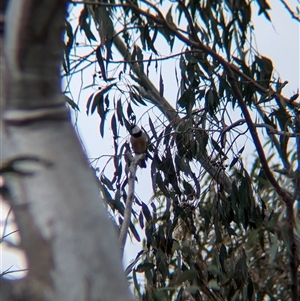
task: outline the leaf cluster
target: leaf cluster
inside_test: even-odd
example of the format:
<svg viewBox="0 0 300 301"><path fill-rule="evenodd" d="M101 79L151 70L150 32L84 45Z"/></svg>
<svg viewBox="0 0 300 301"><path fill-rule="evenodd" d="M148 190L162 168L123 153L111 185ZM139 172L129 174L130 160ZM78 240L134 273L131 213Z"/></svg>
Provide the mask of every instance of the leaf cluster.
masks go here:
<svg viewBox="0 0 300 301"><path fill-rule="evenodd" d="M299 195L300 182L298 178L299 155L295 149L299 146L299 118L297 94L287 99L281 93L286 83L275 77L273 60L257 53L250 42L253 32L251 22L253 2L249 1L176 1L168 4L166 14L162 13L166 1L154 3L145 1L103 1L85 4L80 15L78 26L90 43L97 40L90 27L93 19L98 29L100 41L84 59L70 61L70 51L66 52L63 65L67 76L94 64L100 77L95 76L91 87L98 88L87 100L87 113L100 115L100 136L108 135L107 122L113 139L113 153L110 159L114 172L109 176L105 165L98 174L100 190L111 212L118 217L118 225L122 224L126 202L128 180L126 154L131 148L122 138L125 128L143 111L142 123L149 139L148 159L154 197L150 204L135 196L136 208L132 209L133 219L130 225L130 233L140 242L137 226L144 232L143 252L139 253L132 268L131 278L139 300L184 300L188 297L197 300L266 300L290 300L295 294L295 288L291 288L299 278L299 272L291 267L297 260L297 251L292 251L299 225L294 204ZM175 109L166 100L166 81L160 67L167 61L160 53L162 39L177 60L174 71L178 90ZM256 154L250 173L246 161L248 141ZM268 2L256 1L260 13L270 21ZM149 83L149 76L153 69L158 73L159 89ZM114 49L122 52L122 60L114 61ZM176 42L182 43L182 52L173 54ZM73 41L71 25L67 22L66 35ZM284 218L285 214L294 221L290 225ZM145 283L141 284L139 273L143 275ZM118 61L118 68L113 67Z"/></svg>

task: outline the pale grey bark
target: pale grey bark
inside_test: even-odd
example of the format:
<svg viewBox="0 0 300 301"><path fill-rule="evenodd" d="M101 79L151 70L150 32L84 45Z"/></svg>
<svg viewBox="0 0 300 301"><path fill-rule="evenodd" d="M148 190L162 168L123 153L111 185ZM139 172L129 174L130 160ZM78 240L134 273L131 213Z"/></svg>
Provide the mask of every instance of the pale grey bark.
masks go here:
<svg viewBox="0 0 300 301"><path fill-rule="evenodd" d="M129 226L130 226L132 207L134 199L135 184L136 178L136 174L138 162L145 157L145 154L136 154L134 158L132 158L129 169L128 184L128 188L126 201L124 215L123 223L122 223L119 236L119 243L121 247L122 258L123 257L128 233Z"/></svg>
<svg viewBox="0 0 300 301"><path fill-rule="evenodd" d="M2 142L1 151L1 158L7 168L2 170L8 192L6 196L13 208L19 228L22 241L20 247L24 249L28 259L29 273L24 280L13 282L2 279L2 300L58 301L134 300L129 293L121 263L120 247L112 225L102 204L94 177L89 167L68 116L68 112L60 93L60 63L62 52L62 33L64 26L66 2L59 0L34 1L30 0L11 0L6 15L6 23L4 43L4 59L1 55L1 129ZM1 36L1 54L3 45Z"/></svg>

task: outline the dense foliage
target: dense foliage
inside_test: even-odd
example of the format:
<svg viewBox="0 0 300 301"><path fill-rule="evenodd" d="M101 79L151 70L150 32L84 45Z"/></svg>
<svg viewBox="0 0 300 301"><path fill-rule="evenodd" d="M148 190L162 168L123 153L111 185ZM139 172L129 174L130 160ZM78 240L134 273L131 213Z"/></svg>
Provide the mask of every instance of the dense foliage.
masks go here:
<svg viewBox="0 0 300 301"><path fill-rule="evenodd" d="M96 89L87 100L86 109L88 114L98 113L100 120L100 135L106 138L112 134L114 152L106 164L97 164L99 186L111 213L116 217L116 223L122 224L128 193L128 171L124 157L128 147L125 130L141 115L140 123L149 136L148 164L152 181L153 195L150 202L136 198L129 232L139 241L138 226L144 233L144 247L128 270L135 292L140 300L216 300L296 300L299 278L297 244L300 235L299 208L296 203L299 198L300 182L298 176L300 165L299 116L298 93L288 99L281 93L286 82L275 76L272 59L258 53L251 43L254 31L251 21L253 5L258 5L260 16L271 20L271 8L265 0L255 1L220 1L216 0L192 1L88 1L84 4L73 4L81 9L77 22L66 21L65 49L63 63L64 77L69 81L76 72L91 73L90 65L96 70L91 87ZM245 161L245 145L258 155L253 162ZM176 80L170 87L163 71L171 68ZM176 89L176 102L166 99L167 91ZM152 85L151 78L158 78L158 86ZM69 104L76 110L78 105L70 99ZM140 282L142 272L146 283ZM84 41L80 33L85 35Z"/></svg>

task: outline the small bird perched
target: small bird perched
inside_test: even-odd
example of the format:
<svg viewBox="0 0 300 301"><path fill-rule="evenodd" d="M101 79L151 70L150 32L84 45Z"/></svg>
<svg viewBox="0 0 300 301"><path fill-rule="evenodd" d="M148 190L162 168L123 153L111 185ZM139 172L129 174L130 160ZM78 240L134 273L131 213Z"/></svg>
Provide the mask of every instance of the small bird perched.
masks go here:
<svg viewBox="0 0 300 301"><path fill-rule="evenodd" d="M131 125L131 136L130 140L133 151L137 154L143 154L147 152L148 140L148 138L146 134L136 125ZM139 166L142 168L146 168L146 159L144 158L139 162Z"/></svg>

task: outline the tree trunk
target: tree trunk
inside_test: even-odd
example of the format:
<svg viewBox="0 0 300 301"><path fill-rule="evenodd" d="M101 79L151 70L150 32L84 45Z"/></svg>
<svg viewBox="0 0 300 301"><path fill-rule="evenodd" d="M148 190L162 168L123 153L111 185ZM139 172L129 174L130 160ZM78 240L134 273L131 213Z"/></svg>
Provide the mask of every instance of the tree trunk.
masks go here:
<svg viewBox="0 0 300 301"><path fill-rule="evenodd" d="M60 69L63 46L62 39L67 1L55 0L34 1L30 0L11 0L5 14L5 37L1 36L1 98L2 174L5 180L5 198L10 202L15 214L21 237L21 247L27 256L29 271L27 277L18 281L9 281L2 278L1 292L2 300L58 301L109 300L133 300L128 290L121 264L121 258L116 236L100 198L95 181L69 119L69 114L60 91Z"/></svg>

